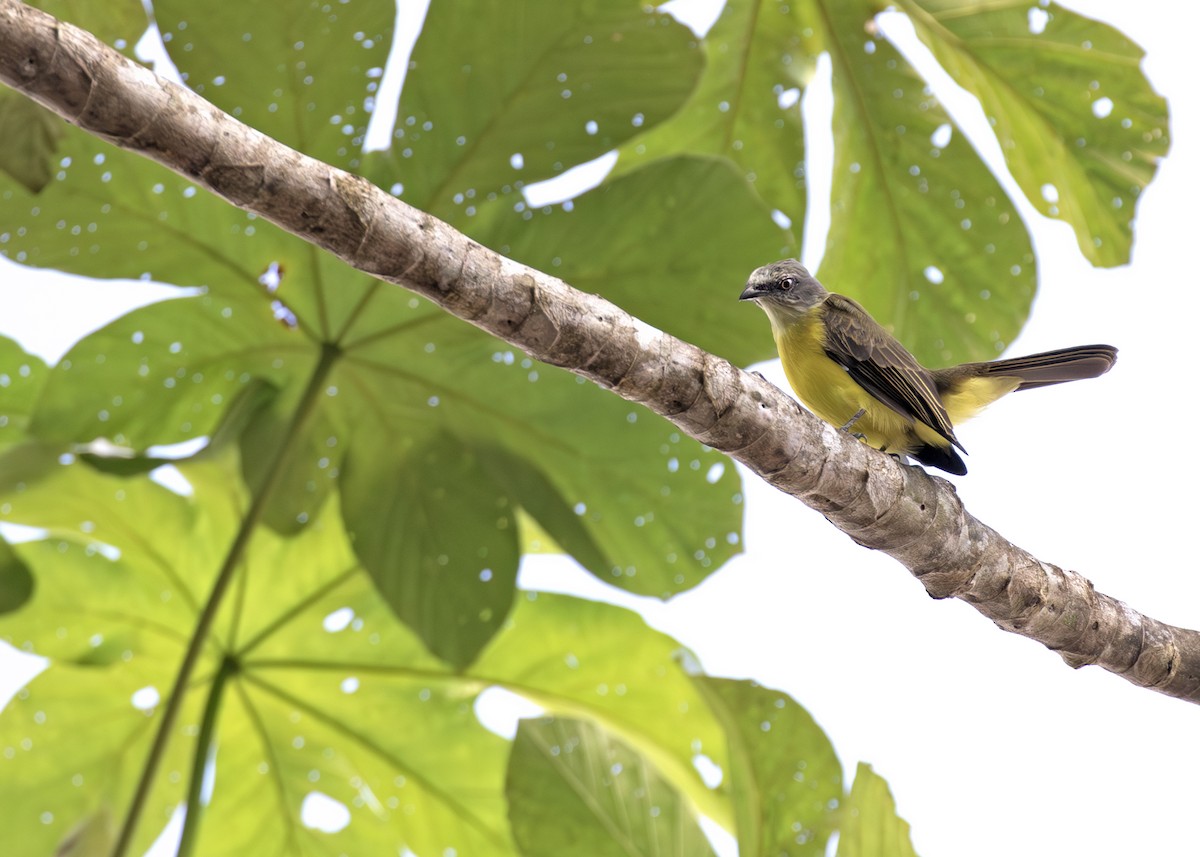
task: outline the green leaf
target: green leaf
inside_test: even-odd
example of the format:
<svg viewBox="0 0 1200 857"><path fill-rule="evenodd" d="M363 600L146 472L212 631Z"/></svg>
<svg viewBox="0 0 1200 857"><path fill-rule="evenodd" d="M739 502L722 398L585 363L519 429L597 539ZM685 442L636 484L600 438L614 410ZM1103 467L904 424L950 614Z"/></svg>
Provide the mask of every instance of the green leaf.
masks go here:
<svg viewBox="0 0 1200 857"><path fill-rule="evenodd" d="M703 59L688 28L634 0L529 0L517 8L484 0L433 0L413 54L400 102L393 148L376 161L368 174L385 188L400 185L406 201L466 229L476 204L553 176L611 150L630 137L663 120L682 104L696 83Z"/></svg>
<svg viewBox="0 0 1200 857"><path fill-rule="evenodd" d="M451 437L435 435L422 442L409 438L370 445L358 441L351 448L342 477L344 520L358 556L395 614L412 628L434 653L460 670L472 661L504 621L511 606L519 558L518 533L511 496L491 478L474 453Z"/></svg>
<svg viewBox="0 0 1200 857"><path fill-rule="evenodd" d="M99 625L70 632L69 624L60 625L65 631L40 642L39 654L76 664L112 663L122 651L143 648L149 653L163 637L179 643L203 600L212 571L219 563L225 544L207 542L189 543L181 538L195 526L196 513L190 501L143 478L127 479L104 474L52 448L28 445L8 451L0 460L0 511L4 520L47 530L47 539L12 546L32 569L48 569L28 610L48 610L65 618L95 612ZM18 644L39 640L46 629L38 624L25 625L26 609L5 619L6 634ZM237 518L239 502L227 509L214 510L227 530ZM121 616L120 645L113 646L114 636L99 626ZM77 588L82 581L86 598Z"/></svg>
<svg viewBox="0 0 1200 857"><path fill-rule="evenodd" d="M0 178L0 215L12 231L0 232L0 251L15 262L103 279L137 279L198 288L213 299L233 299L259 304L265 317L281 328L297 327L312 339L333 339L383 284L347 268L342 262L250 213L240 211L157 164L131 152L117 149L69 127L61 147L63 166L40 195Z"/></svg>
<svg viewBox="0 0 1200 857"><path fill-rule="evenodd" d="M404 845L420 853L509 854L502 796L506 744L478 727L470 703L479 681L456 680L390 614L354 561L333 509L295 538L283 538L264 528L250 540L230 596L217 618L150 797L149 812L136 840L144 850L181 797L197 751L194 729L221 663L233 663L216 729L218 786L204 814L196 853L233 854L256 850L325 855L329 846L350 853L380 853ZM121 820L162 706L143 712L130 703L135 690L152 686L165 699L200 610L194 592L207 593L248 504L236 480L237 467L227 457L179 465L195 490L192 498L178 497L144 478L117 479L80 465L55 465L16 497L6 491L10 518L52 530L48 540L20 545L20 554L44 582L27 605L3 618L0 631L15 646L51 657L51 665L0 719L0 796L23 823L0 831L0 848L6 855L44 854L100 801L108 800ZM305 828L299 810L313 790L344 803L359 819L337 835ZM96 510L81 523L63 500ZM341 609L355 617L342 626L329 619ZM26 737L34 738L33 753L21 749Z"/></svg>
<svg viewBox="0 0 1200 857"><path fill-rule="evenodd" d="M208 295L166 301L135 310L78 342L49 374L30 432L45 440L86 442L101 436L140 452L153 445L172 444L213 433L241 391L254 387L254 378L267 379L281 387L309 370L311 349L299 334L273 323L269 304L256 295L220 298Z"/></svg>
<svg viewBox="0 0 1200 857"><path fill-rule="evenodd" d="M15 554L11 546L6 541L0 541L0 614L7 613L19 608L29 600L33 593L34 581L28 566Z"/></svg>
<svg viewBox="0 0 1200 857"><path fill-rule="evenodd" d="M483 730L476 721L469 696L440 676L406 677L402 668L360 677L354 664L329 671L263 663L238 681L222 710L217 768L224 776L208 808L195 853L259 854L270 845L286 854L380 854L407 849L419 854L511 855L501 789L506 743ZM350 824L333 834L306 827L299 817L306 801L315 793L329 797L349 810Z"/></svg>
<svg viewBox="0 0 1200 857"><path fill-rule="evenodd" d="M850 794L843 807L837 857L917 857L910 840L909 824L896 814L894 801L885 780L874 772L869 764L859 763Z"/></svg>
<svg viewBox="0 0 1200 857"><path fill-rule="evenodd" d="M353 168L357 162L391 44L396 8L393 0L356 0L352 3L323 4L300 0L241 0L235 3L196 4L182 0L155 0L154 14L168 52L187 84L199 94L263 133L324 161Z"/></svg>
<svg viewBox="0 0 1200 857"><path fill-rule="evenodd" d="M240 437L246 477L258 486L261 467L278 447L306 375L327 348L337 354L327 393L292 444L292 460L265 510L265 520L280 532L293 531L317 515L359 426L371 424L371 430L417 438L445 431L509 461L531 459L524 505L553 520L554 530L596 575L636 591L665 596L694 585L739 549L739 476L713 455L654 420L556 370L531 366L496 342L403 291L348 270L339 262L264 222L202 194L178 177L70 131L64 144L72 165L36 199L20 188L0 186L0 213L15 229L0 236L4 251L22 263L54 266L92 276L143 276L204 289L184 304L140 311L81 344L54 373L51 392L38 418L38 437L81 444L102 436L140 452L149 447L209 435L227 421L226 412L249 385L266 384L278 391L271 408L259 411ZM632 5L624 12L567 10L567 31L605 21L624 36L602 53L632 45L643 58L663 39L689 56L697 54L679 25ZM291 30L311 43L321 37L321 17L304 15ZM635 450L619 457L607 445L615 429ZM629 93L598 84L585 90L622 101ZM668 74L661 84L683 98L689 85ZM609 84L627 74L584 63ZM278 46L271 38L258 39L257 19L246 24L254 44ZM306 109L302 91L286 89L282 98L300 99L298 110ZM175 33L196 33L211 25L199 21ZM140 458L119 469L135 470L155 463ZM454 99L438 98L435 105L454 110ZM668 103L657 95L649 103L666 112Z"/></svg>
<svg viewBox="0 0 1200 857"><path fill-rule="evenodd" d="M0 851L12 857L43 857L61 847L69 855L69 842L87 828L104 805L124 806L132 791L137 766L146 754L151 717L131 704L134 694L150 686L165 692L170 667L142 661L137 669L56 664L38 676L9 703L0 719L0 794L4 800L6 824L0 827ZM134 853L145 853L178 804L178 798L156 793L149 804L148 822L133 842ZM182 752L172 752L164 763L172 770L186 770L187 756Z"/></svg>
<svg viewBox="0 0 1200 857"><path fill-rule="evenodd" d="M1027 230L1004 191L910 65L888 43L863 34L878 8L871 0L821 3L829 22L825 34L833 65L833 129L835 142L832 220L820 276L827 287L858 300L924 362L936 366L995 357L1017 334L1027 317L1036 286L1035 261Z"/></svg>
<svg viewBox="0 0 1200 857"><path fill-rule="evenodd" d="M133 153L103 143L75 128L67 127L60 149L63 164L50 183L36 196L17 184L0 180L0 210L6 230L0 234L0 249L17 263L99 278L150 279L169 284L224 290L258 286L258 279L272 261L286 261L281 249L303 247L303 243L250 214L238 210L155 163Z"/></svg>
<svg viewBox="0 0 1200 857"><path fill-rule="evenodd" d="M4 518L49 530L47 539L13 546L39 581L32 598L17 610L0 617L0 636L15 647L51 658L53 664L17 695L0 717L0 794L11 822L0 829L0 852L15 855L46 855L71 838L102 806L125 807L133 790L138 769L147 751L155 707L146 694L166 695L195 610L196 574L213 555L203 539L182 540L190 515L187 502L144 479L134 483L101 475L82 463L60 464L52 451L17 448L1 461ZM134 840L134 849L146 850L179 802L178 794L167 788L149 795L147 821ZM189 739L182 733L161 762L166 770L186 770ZM199 713L185 702L183 722Z"/></svg>
<svg viewBox="0 0 1200 857"><path fill-rule="evenodd" d="M686 153L718 155L734 160L745 180L769 206L786 214L797 234L803 227L806 210L805 148L799 98L783 100L787 107L780 107L780 97L793 88L802 94L813 73L818 46L814 43L810 7L806 1L782 4L774 0L729 0L704 42L706 62L703 76L685 106L667 121L624 145L615 175L650 160ZM770 260L763 256L752 268ZM730 215L731 226L739 221Z"/></svg>
<svg viewBox="0 0 1200 857"><path fill-rule="evenodd" d="M236 431L237 407L245 401L245 426L237 435L243 478L253 491L264 490L272 471L278 472L263 512L263 521L278 532L286 534L299 531L319 514L329 494L335 489L342 459L339 438L345 437L345 426L329 385L308 416L295 439L292 419L302 392L299 384L293 384L280 396L268 385L256 390L252 381L223 415L221 424L213 435L213 446L219 442L222 429ZM289 450L286 462L280 467L275 462L276 454L285 444Z"/></svg>
<svg viewBox="0 0 1200 857"><path fill-rule="evenodd" d="M32 413L47 377L46 365L39 357L29 354L16 342L0 335L0 451L24 440Z"/></svg>
<svg viewBox="0 0 1200 857"><path fill-rule="evenodd" d="M380 853L406 847L416 853L511 855L503 789L509 744L479 727L472 704L483 688L501 686L555 712L593 719L632 747L710 815L722 816L721 804L691 768L698 752L724 765L722 732L679 662L680 646L627 610L556 595L530 593L518 600L506 624L476 664L456 674L393 616L359 566L347 542L334 494L319 518L293 537L260 528L247 542L188 689L133 847L144 849L183 796L188 772L207 751L196 744L197 725L212 693L221 693L215 730L216 789L200 820L196 853ZM46 539L16 546L20 556L40 582L29 602L0 618L0 636L17 647L51 658L51 666L0 715L0 797L15 822L0 829L0 849L17 857L46 854L103 805L120 825L174 677L217 569L222 566L250 502L237 478L239 470L229 445L205 458L177 465L194 492L183 498L142 477L120 478L25 447L0 459L2 517L50 531ZM334 834L305 827L300 808L315 791L347 806L352 823ZM134 693L151 686L160 703L146 707Z"/></svg>
<svg viewBox="0 0 1200 857"><path fill-rule="evenodd" d="M723 725L730 745L730 793L734 808L740 855L788 855L792 857L823 857L829 836L837 828L839 800L842 796L842 767L829 740L805 709L785 694L749 682L698 676L694 680Z"/></svg>
<svg viewBox="0 0 1200 857"><path fill-rule="evenodd" d="M730 162L716 157L675 157L656 161L608 181L563 207L542 210L526 221L520 213L508 212L477 235L506 255L565 278L576 288L601 294L644 321L742 365L772 357L776 349L760 314L736 305L737 298L750 271L767 261L796 252L790 235L771 221L769 208L756 198Z"/></svg>
<svg viewBox="0 0 1200 857"><path fill-rule="evenodd" d="M54 159L65 125L61 119L24 95L8 88L0 91L0 169L33 193L37 193L50 181L54 166Z"/></svg>
<svg viewBox="0 0 1200 857"><path fill-rule="evenodd" d="M58 148L67 125L60 117L18 92L6 88L0 90L0 169L33 193L41 191L49 182L59 167ZM133 47L147 27L146 13L140 0L34 0L30 4L86 30L128 55L132 55Z"/></svg>
<svg viewBox="0 0 1200 857"><path fill-rule="evenodd" d="M995 130L1009 168L1029 200L1044 215L1063 219L1073 227L1081 251L1093 264L1108 267L1128 263L1133 240L1132 229L1138 197L1153 177L1169 146L1167 104L1154 90L1139 66L1145 51L1118 30L1050 2L1039 3L1035 15L1029 3L1013 0L976 4L953 0L902 0L896 5L912 19L918 35L957 83L978 97Z"/></svg>
<svg viewBox="0 0 1200 857"><path fill-rule="evenodd" d="M725 738L708 705L689 677L695 658L675 640L649 628L638 614L618 607L544 592L528 592L518 598L506 627L468 671L481 682L497 685L527 698L554 715L591 720L636 751L709 817L728 823L728 809L720 794L703 783L694 765L701 756L721 768L726 765Z"/></svg>
<svg viewBox="0 0 1200 857"><path fill-rule="evenodd" d="M102 804L96 811L78 823L61 842L55 852L55 857L105 857L111 853L117 837L111 812L107 806Z"/></svg>
<svg viewBox="0 0 1200 857"><path fill-rule="evenodd" d="M693 809L649 762L619 740L587 721L546 718L522 721L516 735L508 768L507 791L513 834L525 857L624 857L670 855L689 857L714 854L698 823Z"/></svg>
<svg viewBox="0 0 1200 857"><path fill-rule="evenodd" d="M638 593L666 597L695 585L740 549L740 481L735 469L721 456L684 437L651 413L599 390L564 371L539 364L456 320L424 314L406 322L400 317L393 328L349 341L335 380L340 398L355 399L357 404L344 403L363 432L368 424L397 446L422 440L431 432L451 435L481 454L486 466L501 472L515 459L525 459L540 476L521 477L512 493L564 547L581 547L580 561L603 580ZM381 301L371 324L386 323L389 307ZM578 518L582 531L565 521L568 513Z"/></svg>
<svg viewBox="0 0 1200 857"><path fill-rule="evenodd" d="M519 505L517 519L522 551L526 553L562 553L565 549L583 566L594 570L612 568L612 560L576 511L552 481L532 459L512 454L509 450L494 446L481 446L476 449L480 462L496 484L505 486Z"/></svg>
<svg viewBox="0 0 1200 857"><path fill-rule="evenodd" d="M134 45L147 29L148 23L145 7L140 0L33 0L29 4L85 30L128 55L132 55Z"/></svg>
<svg viewBox="0 0 1200 857"><path fill-rule="evenodd" d="M270 384L257 378L252 380L236 393L205 444L190 454L165 457L139 453L129 448L94 444L78 455L80 459L101 472L122 476L132 476L150 472L162 466L171 465L181 460L201 459L250 434L246 427L255 423L255 417L276 398L277 390ZM248 462L243 448L243 463L249 484L257 485ZM302 467L289 468L284 478L306 473ZM277 505L269 502L263 516L268 519ZM302 494L294 495L286 493L288 499L308 500ZM288 528L276 526L280 532Z"/></svg>
<svg viewBox="0 0 1200 857"><path fill-rule="evenodd" d="M368 297L374 312L359 315L345 345L331 355L334 365L323 395L293 446L292 460L267 511L267 521L281 531L291 531L317 514L348 449L358 442L370 449L397 447L437 432L449 432L493 460L531 460L519 501L596 574L631 590L663 597L694 585L740 548L739 480L733 468L654 418L555 369L539 366L394 288L388 286ZM86 442L101 436L139 451L215 433L248 390L263 382L280 391L270 408L260 411L242 435L243 463L252 486L259 484L259 471L282 441L303 382L322 350L304 331L277 324L265 296L257 288L245 296L208 294L157 304L134 312L80 342L53 371L37 415L36 434L46 440ZM611 438L625 437L629 446L614 450Z"/></svg>

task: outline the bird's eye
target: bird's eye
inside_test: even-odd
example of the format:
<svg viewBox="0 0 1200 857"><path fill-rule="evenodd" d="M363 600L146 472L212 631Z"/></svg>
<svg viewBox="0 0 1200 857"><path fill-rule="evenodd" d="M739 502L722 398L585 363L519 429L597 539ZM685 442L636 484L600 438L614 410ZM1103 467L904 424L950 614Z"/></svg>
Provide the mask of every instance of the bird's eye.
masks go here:
<svg viewBox="0 0 1200 857"><path fill-rule="evenodd" d="M795 284L795 279L791 277L785 277L779 281L779 288L784 291L790 291Z"/></svg>

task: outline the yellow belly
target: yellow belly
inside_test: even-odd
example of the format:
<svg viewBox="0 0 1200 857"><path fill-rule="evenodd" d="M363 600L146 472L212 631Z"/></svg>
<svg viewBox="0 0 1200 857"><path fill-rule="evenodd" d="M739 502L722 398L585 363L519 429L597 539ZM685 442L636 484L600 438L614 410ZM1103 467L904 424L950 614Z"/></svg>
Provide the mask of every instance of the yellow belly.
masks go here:
<svg viewBox="0 0 1200 857"><path fill-rule="evenodd" d="M796 395L809 410L836 427L842 427L860 410L866 411L849 430L863 436L866 443L887 452L907 454L927 443L940 447L950 446L948 441L924 423L906 418L875 398L850 377L842 367L828 357L824 348L822 329L810 315L781 327L772 326L785 374Z"/></svg>

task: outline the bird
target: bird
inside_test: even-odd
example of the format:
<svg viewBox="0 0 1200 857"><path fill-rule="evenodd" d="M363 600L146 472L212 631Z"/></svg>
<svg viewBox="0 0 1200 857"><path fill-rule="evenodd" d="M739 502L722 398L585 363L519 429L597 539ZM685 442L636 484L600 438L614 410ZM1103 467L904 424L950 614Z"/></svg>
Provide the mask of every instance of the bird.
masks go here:
<svg viewBox="0 0 1200 857"><path fill-rule="evenodd" d="M955 426L1010 392L1101 376L1113 366L1118 350L1110 345L1085 345L995 361L968 363L941 369L927 369L855 300L829 291L795 259L784 259L754 270L739 298L756 303L768 316L787 380L801 402L820 418L884 452L911 457L922 464L961 476L968 472L960 453L967 452L955 435Z"/></svg>

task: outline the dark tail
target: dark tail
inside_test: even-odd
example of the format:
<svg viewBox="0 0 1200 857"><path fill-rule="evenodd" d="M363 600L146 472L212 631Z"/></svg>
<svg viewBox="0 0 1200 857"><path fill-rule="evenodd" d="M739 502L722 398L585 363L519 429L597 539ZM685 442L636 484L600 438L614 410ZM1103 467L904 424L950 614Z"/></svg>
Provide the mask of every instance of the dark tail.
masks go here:
<svg viewBox="0 0 1200 857"><path fill-rule="evenodd" d="M911 453L912 457L925 466L936 467L952 474L961 476L967 474L967 468L958 452L952 447L938 447L930 444L926 444Z"/></svg>
<svg viewBox="0 0 1200 857"><path fill-rule="evenodd" d="M967 364L934 373L940 388L964 377L996 376L1015 377L1022 380L1016 390L1024 390L1071 381L1094 378L1106 373L1116 362L1117 349L1108 345L1089 345L1061 349L1015 358L982 363Z"/></svg>

